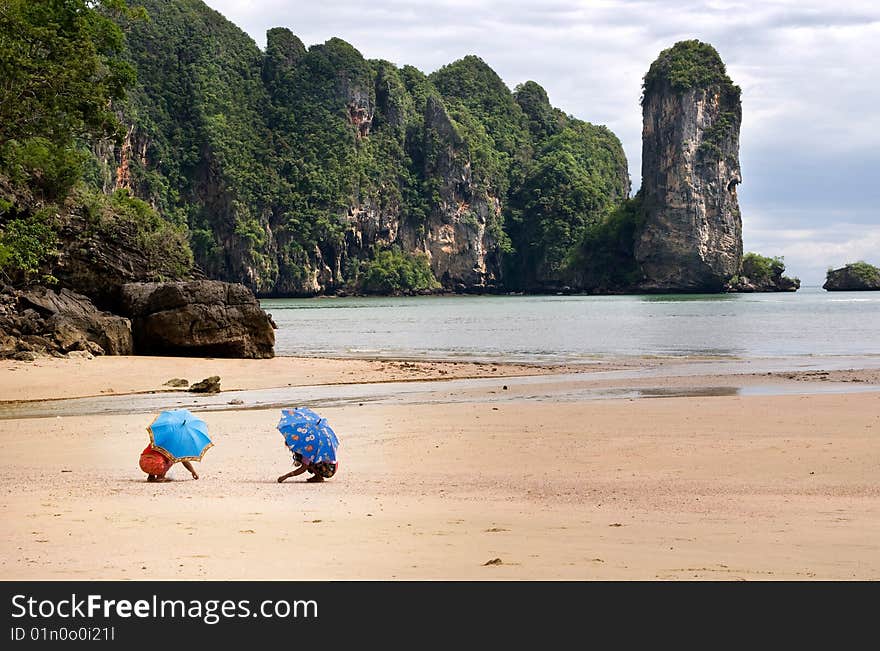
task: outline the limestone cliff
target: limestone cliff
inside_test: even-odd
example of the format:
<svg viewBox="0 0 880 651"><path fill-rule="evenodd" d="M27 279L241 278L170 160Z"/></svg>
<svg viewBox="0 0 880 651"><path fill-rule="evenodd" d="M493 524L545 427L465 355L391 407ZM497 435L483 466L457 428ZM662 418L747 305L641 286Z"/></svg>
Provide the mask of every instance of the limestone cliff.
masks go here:
<svg viewBox="0 0 880 651"><path fill-rule="evenodd" d="M270 28L264 52L249 36L198 0L140 0L151 20L126 23L127 55L137 69L138 84L121 110L128 131L120 147L98 155L104 160L103 188L128 188L175 224L186 225L195 261L208 277L242 283L261 296L309 295L363 290L362 281L390 250L407 264L426 259L436 280L447 290L490 291L496 288L536 290L568 284L565 260L589 223L628 194L629 182L622 146L610 131L573 118L551 107L544 91L531 81L515 94L483 60L470 55L428 75L414 68L366 58L339 37L307 47L287 28ZM541 193L550 182L559 187L550 200Z"/></svg>
<svg viewBox="0 0 880 651"><path fill-rule="evenodd" d="M739 159L739 136L741 121L740 89L732 83L718 54L710 45L695 41L684 41L661 53L645 77L643 107L642 191L644 211L643 221L635 239L635 256L644 277L640 287L646 291L720 292L729 279L738 273L742 255L742 226L736 188L741 182Z"/></svg>
<svg viewBox="0 0 880 651"><path fill-rule="evenodd" d="M273 154L280 190L269 226L268 252L280 261L271 293L303 295L340 291L354 284L361 265L370 260L376 251L394 247L409 254L422 253L428 258L434 276L447 287L482 288L498 279L497 247L489 228L500 221L500 204L491 189L474 178L469 141L452 120L441 97L425 76L414 69L401 70L386 61L366 61L353 47L338 38L305 50L287 29L269 31L264 77L273 107L268 120L276 134L276 150Z"/></svg>
<svg viewBox="0 0 880 651"><path fill-rule="evenodd" d="M424 119L425 148L432 151L432 156L426 157L424 171L426 178L434 179L439 201L432 206L422 229L406 228L402 235L404 241L428 254L434 274L445 287L483 288L498 281L499 266L497 242L490 231L490 224L501 222L501 203L490 189L481 188L473 178L470 154L467 144L457 130L440 100L428 98Z"/></svg>

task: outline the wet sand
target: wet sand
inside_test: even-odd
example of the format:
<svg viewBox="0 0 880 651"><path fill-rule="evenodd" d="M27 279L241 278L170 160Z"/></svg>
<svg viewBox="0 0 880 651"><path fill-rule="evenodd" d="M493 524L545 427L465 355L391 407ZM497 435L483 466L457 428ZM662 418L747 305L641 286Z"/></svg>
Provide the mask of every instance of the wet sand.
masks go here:
<svg viewBox="0 0 880 651"><path fill-rule="evenodd" d="M1 420L0 499L0 579L520 579L771 580L880 579L880 391L803 395L697 395L656 399L560 400L524 390L499 402L488 401L477 390L468 402L353 404L321 409L341 437L340 470L332 480L314 486L296 478L280 485L274 479L292 467L276 426L277 409L204 412L216 445L196 467L202 478L194 482L181 467L173 469L174 483L147 484L136 460L147 439L148 414L68 416ZM174 372L149 358L116 359L113 374L106 359L31 367L0 373L0 400L52 396L51 377L71 395L94 395L92 381L117 391L155 389L156 382L176 376L200 379L214 361L238 388L278 385L275 363L176 359L167 363L200 372ZM776 387L874 384L875 369L838 370L807 380L776 371L724 377L700 375L664 377L662 365L643 362L628 367L637 377L603 381L691 387L773 382ZM308 383L340 382L353 370L360 381L367 378L371 362L315 360ZM302 362L287 360L285 369L296 372Z"/></svg>
<svg viewBox="0 0 880 651"><path fill-rule="evenodd" d="M165 382L175 378L186 379L190 385L211 376L221 376L221 390L228 391L294 386L340 384L345 383L491 377L529 375L582 370L591 366L504 364L480 362L438 362L332 359L324 358L281 357L265 360L106 356L92 359L66 359L43 357L33 362L0 360L0 402L19 400L39 400L166 391L173 391ZM602 363L602 368L621 368L623 363Z"/></svg>

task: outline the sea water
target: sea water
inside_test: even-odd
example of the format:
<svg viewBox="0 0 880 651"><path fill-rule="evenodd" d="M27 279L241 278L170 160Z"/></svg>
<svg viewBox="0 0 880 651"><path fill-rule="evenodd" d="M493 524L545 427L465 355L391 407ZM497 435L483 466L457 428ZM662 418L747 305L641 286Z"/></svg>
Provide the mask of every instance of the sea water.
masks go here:
<svg viewBox="0 0 880 651"><path fill-rule="evenodd" d="M687 295L592 296L455 296L283 299L265 299L260 302L276 321L276 354L294 356L575 363L620 356L729 356L762 357L813 355L880 355L880 292L827 292L817 287L805 287L795 293Z"/></svg>

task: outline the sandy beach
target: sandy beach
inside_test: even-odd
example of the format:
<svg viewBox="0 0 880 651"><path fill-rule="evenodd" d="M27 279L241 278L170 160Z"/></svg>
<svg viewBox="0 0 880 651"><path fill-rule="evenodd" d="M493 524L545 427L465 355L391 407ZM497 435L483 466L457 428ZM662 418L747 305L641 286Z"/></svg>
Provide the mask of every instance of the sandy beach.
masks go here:
<svg viewBox="0 0 880 651"><path fill-rule="evenodd" d="M320 409L341 437L340 470L334 478L316 486L298 478L279 485L274 479L292 467L276 427L278 409L226 409L202 412L216 444L197 466L198 482L176 465L167 484L147 484L137 459L147 440L148 413L2 418L0 579L372 579L783 580L880 579L880 395L877 368L681 374L661 360L622 360L581 368L586 386L677 387L693 393L660 398L575 399L558 388L540 394L523 376L558 377L558 386L573 382L574 368L433 362L393 362L283 358L261 361L99 357L93 360L41 360L35 363L4 362L0 378L0 409L14 401L132 394L167 390L165 380L221 375L223 390L293 386L435 380L441 398L450 378L480 378L466 395L440 399L348 404ZM745 392L748 387L774 387L768 394Z"/></svg>

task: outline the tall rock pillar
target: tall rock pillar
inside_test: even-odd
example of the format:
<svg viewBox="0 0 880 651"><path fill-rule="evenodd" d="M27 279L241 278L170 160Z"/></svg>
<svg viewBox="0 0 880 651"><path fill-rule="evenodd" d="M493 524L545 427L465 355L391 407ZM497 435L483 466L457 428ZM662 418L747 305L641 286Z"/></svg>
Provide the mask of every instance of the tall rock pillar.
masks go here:
<svg viewBox="0 0 880 651"><path fill-rule="evenodd" d="M741 181L739 158L739 136L741 121L740 89L728 78L722 59L711 45L692 40L681 42L662 52L644 78L643 115L642 186L644 219L636 235L635 256L645 277L640 287L646 291L716 292L722 290L726 282L739 271L742 255L742 226L736 188Z"/></svg>

